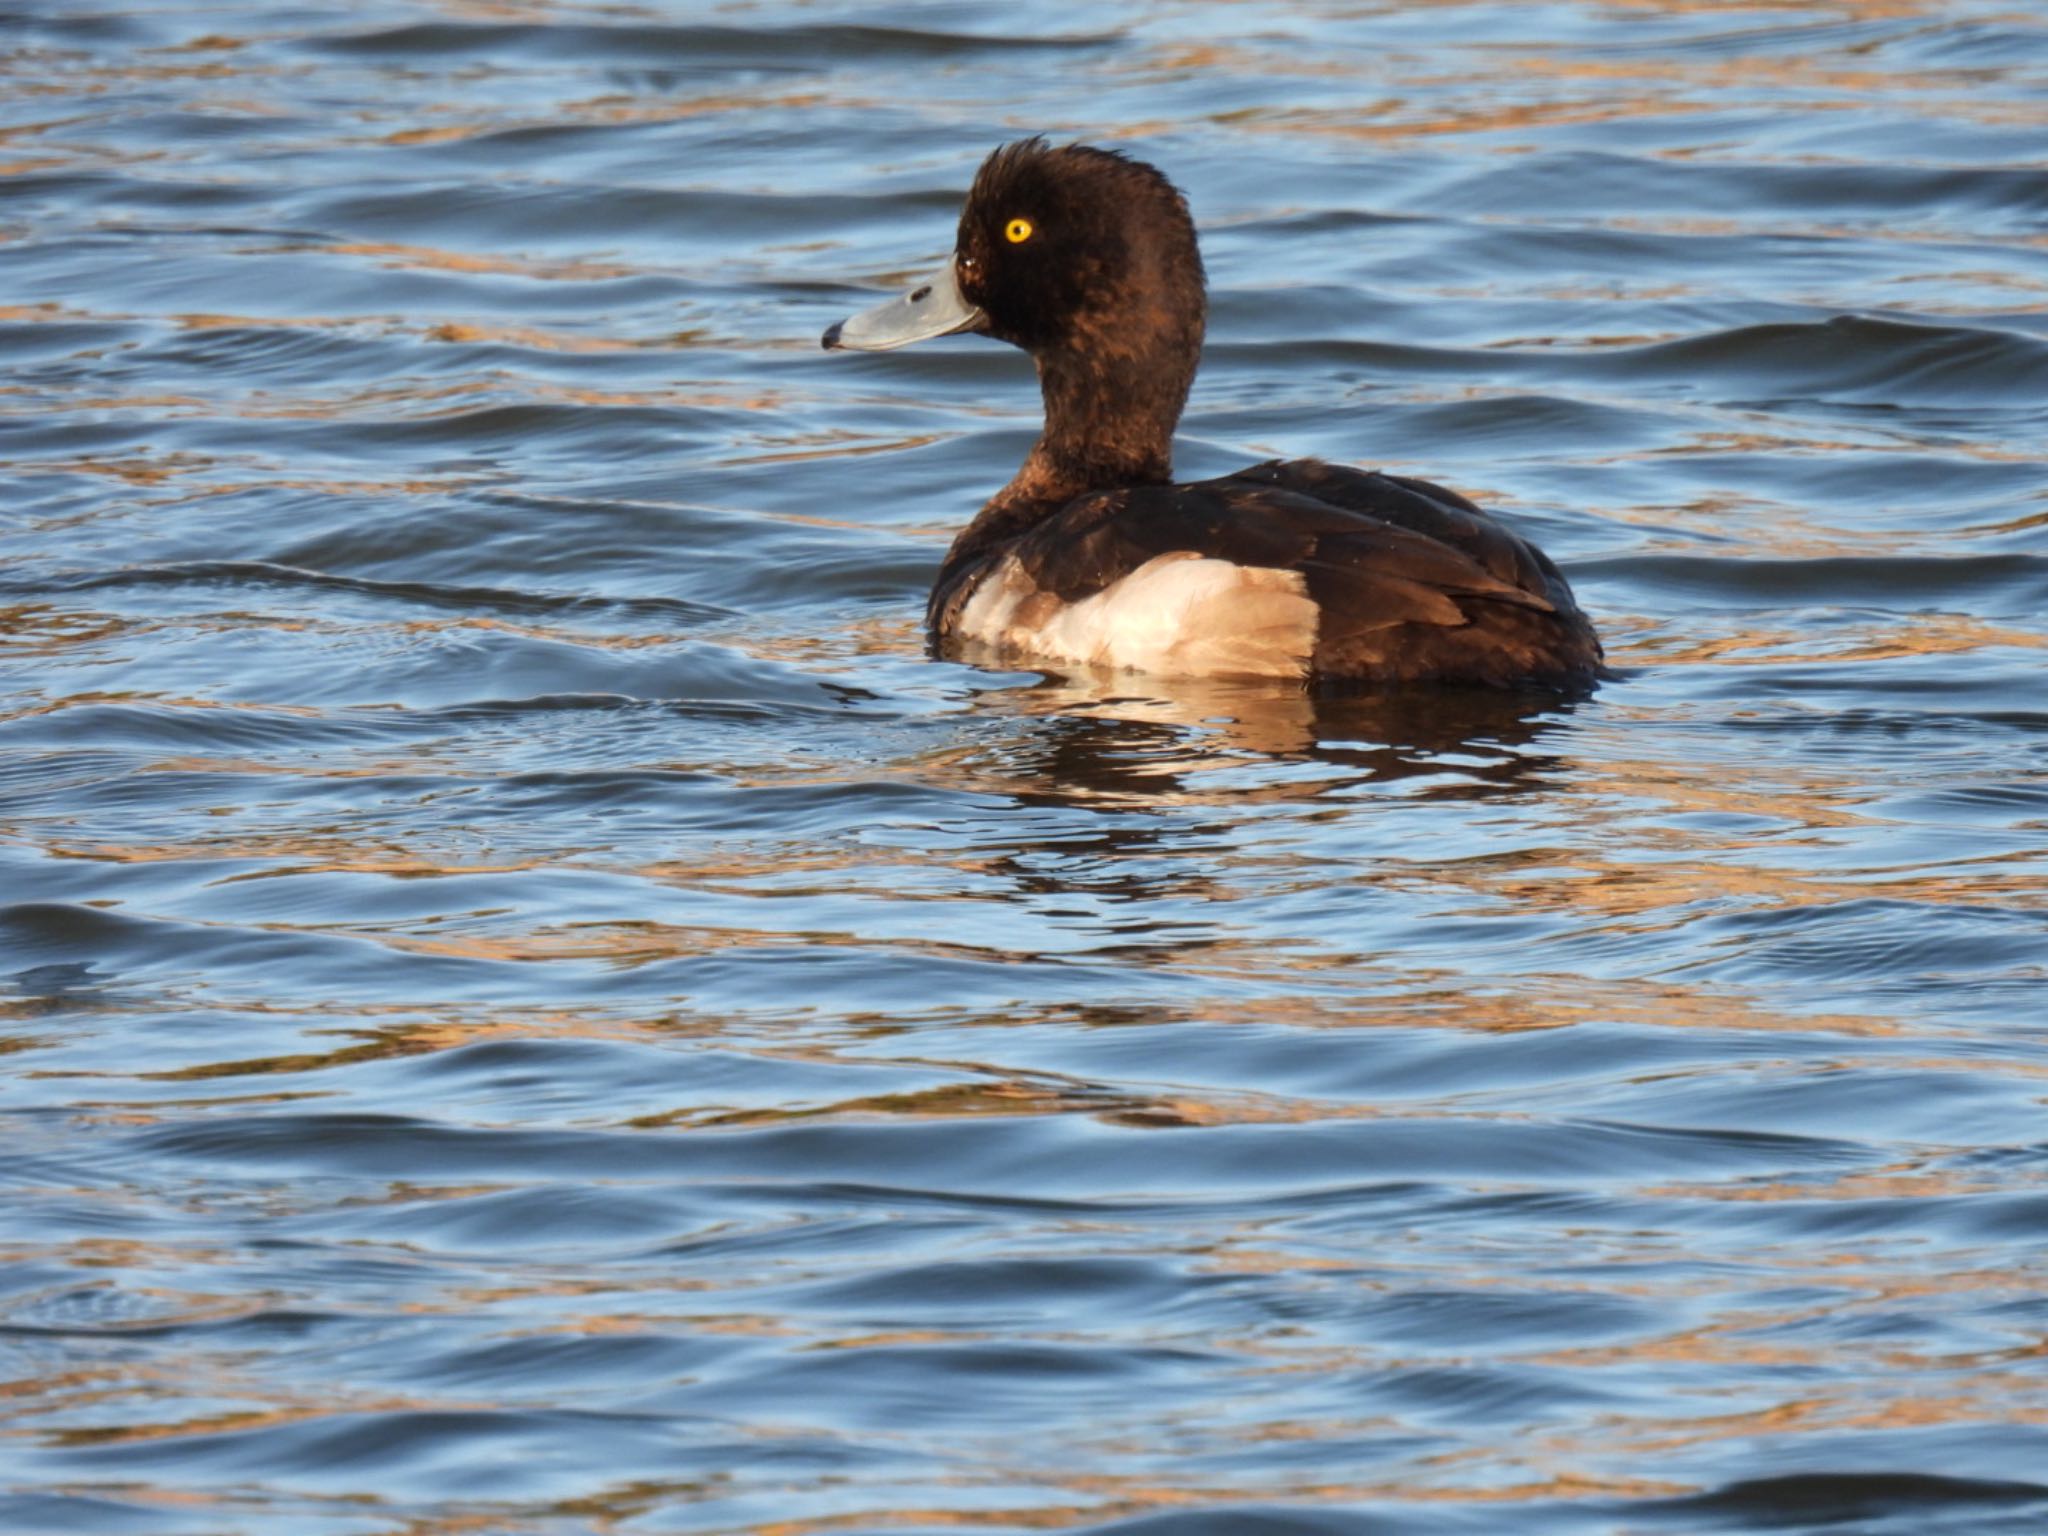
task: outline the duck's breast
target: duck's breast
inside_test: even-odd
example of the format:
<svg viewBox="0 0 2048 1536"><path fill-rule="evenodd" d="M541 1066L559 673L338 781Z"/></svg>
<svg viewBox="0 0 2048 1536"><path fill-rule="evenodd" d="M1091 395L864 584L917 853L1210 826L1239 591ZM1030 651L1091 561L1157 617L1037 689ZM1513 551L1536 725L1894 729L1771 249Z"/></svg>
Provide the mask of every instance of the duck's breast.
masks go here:
<svg viewBox="0 0 2048 1536"><path fill-rule="evenodd" d="M1298 571L1246 565L1181 549L1155 556L1090 596L1067 602L1038 586L1015 554L1006 555L986 574L961 609L954 632L961 641L987 646L1002 654L1171 675L1306 678L1316 646L1319 611Z"/></svg>

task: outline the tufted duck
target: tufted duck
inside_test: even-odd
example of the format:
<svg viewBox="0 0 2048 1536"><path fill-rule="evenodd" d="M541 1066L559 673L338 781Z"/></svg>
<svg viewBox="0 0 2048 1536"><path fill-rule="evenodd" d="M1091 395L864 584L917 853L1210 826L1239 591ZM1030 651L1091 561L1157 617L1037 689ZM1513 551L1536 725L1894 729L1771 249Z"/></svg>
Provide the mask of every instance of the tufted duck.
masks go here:
<svg viewBox="0 0 2048 1536"><path fill-rule="evenodd" d="M1172 483L1170 439L1189 393L1204 333L1204 274L1184 196L1155 168L1115 152L1033 138L997 149L980 168L963 208L952 260L908 294L831 326L825 348L880 351L966 330L991 335L1029 351L1040 375L1046 424L1020 469L952 543L930 597L926 621L939 651L1020 663L1099 665L1166 675L1291 678L1321 688L1404 683L1585 684L1600 674L1602 646L1553 561L1461 495L1422 480L1307 460L1269 461L1211 481Z"/></svg>

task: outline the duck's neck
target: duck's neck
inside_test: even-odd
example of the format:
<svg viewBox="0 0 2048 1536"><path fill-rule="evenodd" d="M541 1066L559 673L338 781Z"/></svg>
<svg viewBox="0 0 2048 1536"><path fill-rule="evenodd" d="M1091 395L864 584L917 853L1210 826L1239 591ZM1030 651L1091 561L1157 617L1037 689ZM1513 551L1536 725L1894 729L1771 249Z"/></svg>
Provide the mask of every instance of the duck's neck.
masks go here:
<svg viewBox="0 0 2048 1536"><path fill-rule="evenodd" d="M1170 482L1172 436L1189 393L1201 344L1200 310L1179 324L1135 331L1083 331L1077 343L1036 352L1046 424L1017 473L955 540L946 560L949 568L1027 531L1086 492Z"/></svg>
<svg viewBox="0 0 2048 1536"><path fill-rule="evenodd" d="M1191 384L1193 367L1174 367L1172 359L1138 355L1092 356L1065 349L1036 357L1046 420L1041 434L1012 485L1028 479L1063 501L1090 490L1168 482L1171 477L1171 440Z"/></svg>

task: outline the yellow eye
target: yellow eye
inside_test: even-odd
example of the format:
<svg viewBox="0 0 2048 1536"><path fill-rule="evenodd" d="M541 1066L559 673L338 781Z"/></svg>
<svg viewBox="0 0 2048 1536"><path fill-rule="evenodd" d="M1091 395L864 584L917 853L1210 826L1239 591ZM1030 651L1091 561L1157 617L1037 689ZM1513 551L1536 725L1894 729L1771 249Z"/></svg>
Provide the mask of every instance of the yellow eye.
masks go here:
<svg viewBox="0 0 2048 1536"><path fill-rule="evenodd" d="M1006 239L1013 244L1021 243L1029 239L1034 231L1034 226L1029 220L1022 218L1014 218L1006 225L1005 232Z"/></svg>

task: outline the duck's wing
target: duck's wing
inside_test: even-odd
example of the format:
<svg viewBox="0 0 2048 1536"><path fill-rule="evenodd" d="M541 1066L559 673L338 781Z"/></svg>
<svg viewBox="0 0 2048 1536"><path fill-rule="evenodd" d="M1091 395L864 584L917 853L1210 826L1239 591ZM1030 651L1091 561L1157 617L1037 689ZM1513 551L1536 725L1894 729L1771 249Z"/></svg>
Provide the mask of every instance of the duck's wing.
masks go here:
<svg viewBox="0 0 2048 1536"><path fill-rule="evenodd" d="M1412 482L1308 462L1267 465L1204 483L1134 487L1085 495L968 570L943 575L933 608L934 630L1011 650L1165 671L1206 670L1377 681L1465 680L1497 683L1588 674L1598 667L1598 645L1551 562L1455 494Z"/></svg>
<svg viewBox="0 0 2048 1536"><path fill-rule="evenodd" d="M1547 600L1554 608L1576 608L1567 582L1550 558L1460 493L1424 480L1309 460L1268 461L1223 478L1224 482L1283 489L1417 533L1460 552L1485 572L1510 587Z"/></svg>
<svg viewBox="0 0 2048 1536"><path fill-rule="evenodd" d="M1310 499L1357 516L1360 527L1323 532L1300 568L1320 612L1313 670L1324 678L1395 681L1462 680L1502 685L1529 680L1581 683L1598 676L1604 658L1596 633L1577 605L1568 583L1549 557L1457 493L1429 482L1304 460L1260 464L1221 481Z"/></svg>

